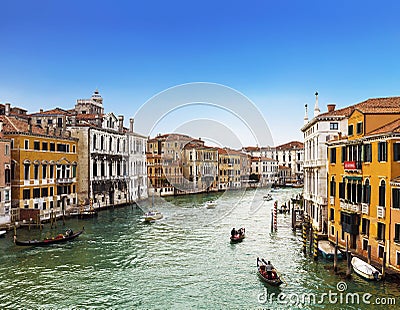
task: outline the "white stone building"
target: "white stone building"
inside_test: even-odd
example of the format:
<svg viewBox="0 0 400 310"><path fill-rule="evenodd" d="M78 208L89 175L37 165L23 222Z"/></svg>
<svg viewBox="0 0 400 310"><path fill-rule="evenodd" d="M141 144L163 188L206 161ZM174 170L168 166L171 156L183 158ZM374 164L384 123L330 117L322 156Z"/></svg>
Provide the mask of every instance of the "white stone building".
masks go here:
<svg viewBox="0 0 400 310"><path fill-rule="evenodd" d="M327 233L327 176L327 147L326 142L335 136L339 136L347 132L347 119L352 109L347 108L336 110L334 104L328 104L328 112L320 114L320 110L318 104L318 93L316 93L316 101L314 111L314 117L310 120L308 120L307 104L304 120L304 125L301 129L304 136L304 210L311 218L313 227L324 233Z"/></svg>

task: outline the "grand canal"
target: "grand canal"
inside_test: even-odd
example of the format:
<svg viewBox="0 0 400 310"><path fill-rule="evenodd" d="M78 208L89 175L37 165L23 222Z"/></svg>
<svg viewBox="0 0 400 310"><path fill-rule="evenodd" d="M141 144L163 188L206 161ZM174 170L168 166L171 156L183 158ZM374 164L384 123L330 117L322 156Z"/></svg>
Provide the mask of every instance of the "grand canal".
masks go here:
<svg viewBox="0 0 400 310"><path fill-rule="evenodd" d="M105 210L95 219L85 220L69 219L65 226L77 230L85 226L85 233L73 242L42 248L26 248L14 246L10 232L5 239L0 239L0 308L61 309L117 308L122 309L261 309L303 308L356 309L377 308L376 303L394 298L397 308L400 303L400 290L397 284L367 282L354 275L351 280L344 280L327 269L332 264L320 260L315 263L301 253L301 232L293 233L290 227L290 216L278 214L278 233L270 233L271 210L274 201L264 202L262 198L267 190L250 190L245 192L232 192L228 194L196 195L155 200L156 207L165 214L163 219L153 224L146 224L141 221L142 211L134 206ZM268 257L282 274L286 283L279 290L264 286L256 276L256 260L257 256ZM42 238L47 235L62 232L64 228L60 220L56 229L51 230L47 224L43 232L36 230L18 230L19 238ZM330 292L344 295L350 292L360 295L360 303L346 304L344 300L322 297ZM229 244L230 229L246 226L246 238L241 244ZM272 193L274 198L280 202L286 201L299 190L283 189ZM315 294L316 304L301 303L301 294ZM203 204L210 199L218 199L218 206L214 209L206 209ZM370 304L363 303L363 294L371 294L367 300ZM336 287L341 280L347 288ZM281 292L281 298L275 298Z"/></svg>

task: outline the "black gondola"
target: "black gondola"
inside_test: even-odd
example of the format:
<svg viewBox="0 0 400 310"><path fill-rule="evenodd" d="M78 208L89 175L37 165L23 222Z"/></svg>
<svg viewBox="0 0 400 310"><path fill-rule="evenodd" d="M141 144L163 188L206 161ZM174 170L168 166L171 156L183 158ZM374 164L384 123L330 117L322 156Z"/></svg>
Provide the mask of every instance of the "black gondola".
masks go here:
<svg viewBox="0 0 400 310"><path fill-rule="evenodd" d="M240 228L236 233L230 236L230 242L233 243L237 243L243 241L243 240L245 237L245 228Z"/></svg>
<svg viewBox="0 0 400 310"><path fill-rule="evenodd" d="M275 268L271 265L272 266L272 270L270 274L268 276L267 267L267 262L263 259L261 259L257 258L257 274L262 281L273 286L279 286L283 283L278 274Z"/></svg>
<svg viewBox="0 0 400 310"><path fill-rule="evenodd" d="M75 233L73 233L71 229L67 230L65 234L60 234L53 238L47 238L41 241L37 240L20 241L15 238L15 244L21 246L45 246L53 244L66 242L74 239L83 233L84 230L79 231Z"/></svg>

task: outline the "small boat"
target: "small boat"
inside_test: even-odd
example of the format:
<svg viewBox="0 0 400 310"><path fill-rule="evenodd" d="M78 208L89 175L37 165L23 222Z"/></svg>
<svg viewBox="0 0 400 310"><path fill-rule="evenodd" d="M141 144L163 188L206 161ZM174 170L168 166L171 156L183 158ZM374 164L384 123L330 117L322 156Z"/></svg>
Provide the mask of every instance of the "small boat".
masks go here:
<svg viewBox="0 0 400 310"><path fill-rule="evenodd" d="M84 230L79 231L75 233L70 229L68 229L64 234L60 234L55 237L51 238L45 238L45 239L41 241L35 240L22 241L18 240L14 236L14 241L16 245L23 246L46 246L52 244L61 243L73 240L74 239L83 233Z"/></svg>
<svg viewBox="0 0 400 310"><path fill-rule="evenodd" d="M351 263L354 270L358 275L367 280L373 280L377 281L381 280L382 274L374 267L360 259L356 257L353 257Z"/></svg>
<svg viewBox="0 0 400 310"><path fill-rule="evenodd" d="M5 230L0 230L0 238L5 236L6 232Z"/></svg>
<svg viewBox="0 0 400 310"><path fill-rule="evenodd" d="M145 222L153 222L155 221L163 218L163 214L161 212L157 211L150 211L146 213L145 213L143 217Z"/></svg>
<svg viewBox="0 0 400 310"><path fill-rule="evenodd" d="M214 209L217 205L218 204L214 201L207 201L205 204L206 208L209 209Z"/></svg>
<svg viewBox="0 0 400 310"><path fill-rule="evenodd" d="M281 209L278 209L278 212L282 214L282 213L285 214L290 212L289 208L285 205L283 205L279 208Z"/></svg>
<svg viewBox="0 0 400 310"><path fill-rule="evenodd" d="M326 240L321 240L319 241L318 242L318 248L324 258L328 260L332 260L334 259L334 255L335 247L330 241ZM338 249L337 256L339 260L343 259L344 257L343 253Z"/></svg>
<svg viewBox="0 0 400 310"><path fill-rule="evenodd" d="M245 237L245 228L243 227L236 231L236 233L235 234L231 234L230 238L230 242L233 243L235 243L242 242Z"/></svg>
<svg viewBox="0 0 400 310"><path fill-rule="evenodd" d="M98 211L93 209L91 210L86 210L79 213L78 217L81 219L93 218L98 216Z"/></svg>
<svg viewBox="0 0 400 310"><path fill-rule="evenodd" d="M275 268L270 264L271 268L272 266L272 270L269 274L267 270L268 263L263 259L261 259L257 258L257 274L262 281L273 286L280 286L283 282L277 272Z"/></svg>
<svg viewBox="0 0 400 310"><path fill-rule="evenodd" d="M269 201L273 200L273 198L270 194L266 194L268 195L263 196L263 198L265 201Z"/></svg>

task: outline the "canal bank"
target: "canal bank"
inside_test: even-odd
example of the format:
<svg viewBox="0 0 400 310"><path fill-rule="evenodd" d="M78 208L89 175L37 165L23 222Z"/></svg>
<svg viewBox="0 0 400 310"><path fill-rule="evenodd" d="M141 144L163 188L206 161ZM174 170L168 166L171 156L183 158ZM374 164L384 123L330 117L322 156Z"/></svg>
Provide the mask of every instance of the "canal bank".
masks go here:
<svg viewBox="0 0 400 310"><path fill-rule="evenodd" d="M85 220L71 219L66 220L66 227L78 230L85 226L85 233L73 242L44 248L20 248L12 244L12 235L0 240L0 308L75 308L162 309L216 309L297 308L290 305L281 304L275 295L282 294L314 294L319 297L323 294L338 293L337 286L340 281L347 285L345 292L364 294L369 292L374 298L394 297L400 305L400 291L397 285L389 283L369 283L355 276L350 280L339 277L329 270L331 263L320 260L315 262L302 254L301 232L292 233L290 215L278 214L278 225L276 234L270 232L271 209L275 200L279 203L287 201L299 191L294 189L282 189L272 193L274 200L265 202L262 198L267 192L260 189L226 194L200 195L171 197L166 200L155 199L155 207L164 214L164 218L153 224L144 224L141 219L142 211L134 207L111 209L100 212L97 218ZM275 291L261 282L256 275L256 257L264 257L270 260L282 274L287 284ZM246 238L241 244L229 244L230 229L246 226ZM324 304L306 305L302 308L361 308L362 305L345 305L324 300ZM56 231L46 224L42 232L22 230L18 231L20 238L32 236L39 238ZM217 199L216 209L206 209L203 204L209 199ZM264 302L265 289L270 300Z"/></svg>

